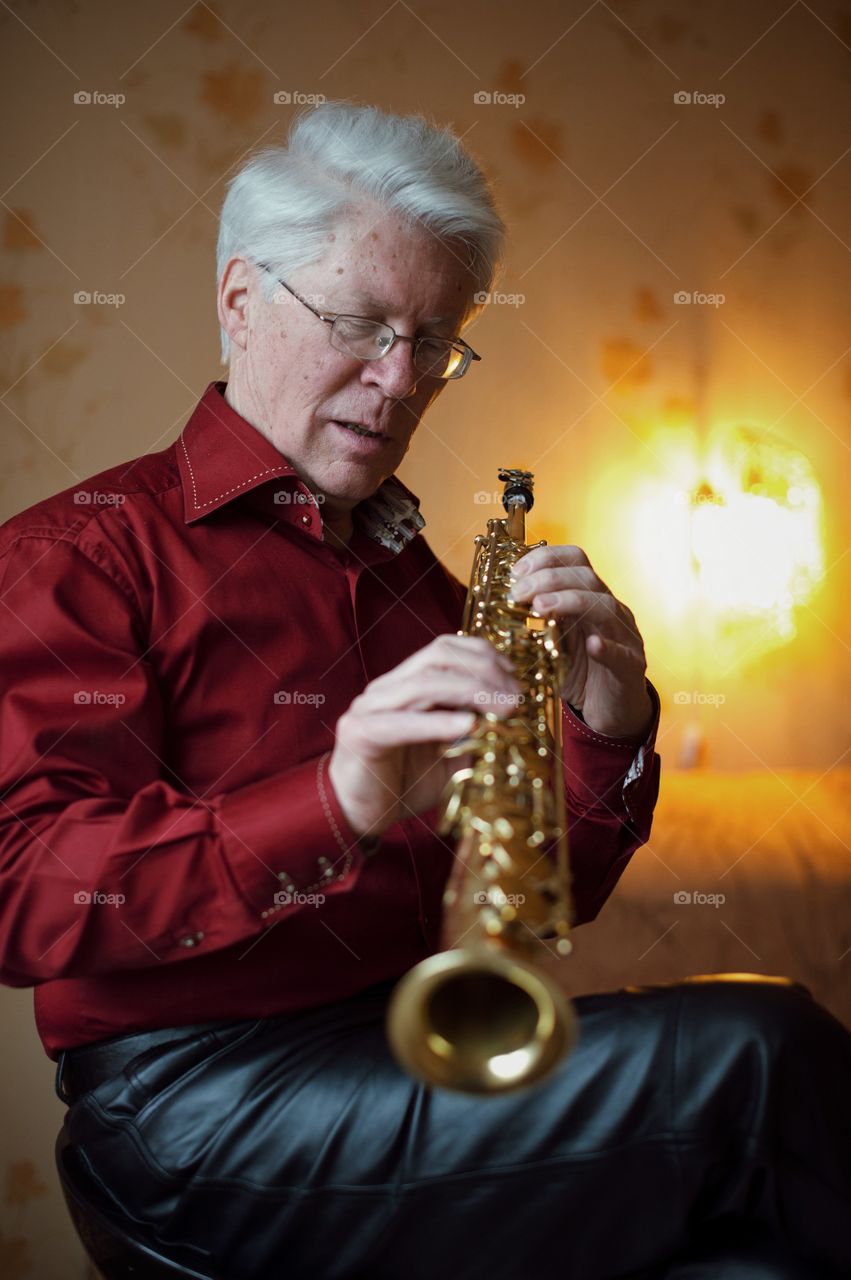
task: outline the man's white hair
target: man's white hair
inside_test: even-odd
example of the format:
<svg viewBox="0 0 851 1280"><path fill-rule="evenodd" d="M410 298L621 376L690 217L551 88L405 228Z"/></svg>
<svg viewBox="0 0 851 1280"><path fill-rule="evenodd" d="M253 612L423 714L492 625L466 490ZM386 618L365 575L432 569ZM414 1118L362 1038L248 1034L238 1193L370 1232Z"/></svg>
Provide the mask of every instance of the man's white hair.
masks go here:
<svg viewBox="0 0 851 1280"><path fill-rule="evenodd" d="M452 240L455 253L463 245L474 282L472 293L490 291L501 265L506 229L496 207L488 180L452 131L433 124L420 115L401 116L337 100L302 111L291 124L287 144L267 147L251 156L231 180L221 212L217 251L217 288L228 260L237 255L268 263L281 277L320 258L327 248L326 236L336 221L347 212L372 202L422 225L443 241ZM269 299L278 287L272 274L264 273L263 294ZM222 364L230 359L230 338L221 328Z"/></svg>

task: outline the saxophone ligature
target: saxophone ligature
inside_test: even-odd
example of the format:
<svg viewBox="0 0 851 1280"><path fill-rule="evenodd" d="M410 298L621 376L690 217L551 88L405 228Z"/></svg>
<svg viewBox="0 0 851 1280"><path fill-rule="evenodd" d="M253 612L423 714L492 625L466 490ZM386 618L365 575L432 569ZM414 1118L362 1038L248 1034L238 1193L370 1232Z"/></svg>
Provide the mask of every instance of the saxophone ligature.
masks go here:
<svg viewBox="0 0 851 1280"><path fill-rule="evenodd" d="M405 1070L428 1084L474 1094L496 1094L530 1086L547 1076L569 1052L576 1038L576 1017L571 1003L553 977L537 963L545 949L560 957L570 952L571 897L559 689L566 669L555 620L542 618L510 598L510 575L516 560L543 542L526 545L525 518L533 503L533 475L527 471L501 469L505 518L488 519L486 535L478 535L460 634L483 636L510 659L521 690L504 718L489 710L479 715L468 737L448 749L445 756L461 760L442 797L439 833L456 839L455 863L444 894L444 948L414 966L395 987L388 1007L387 1032L395 1056ZM447 935L447 920L453 921L454 943Z"/></svg>

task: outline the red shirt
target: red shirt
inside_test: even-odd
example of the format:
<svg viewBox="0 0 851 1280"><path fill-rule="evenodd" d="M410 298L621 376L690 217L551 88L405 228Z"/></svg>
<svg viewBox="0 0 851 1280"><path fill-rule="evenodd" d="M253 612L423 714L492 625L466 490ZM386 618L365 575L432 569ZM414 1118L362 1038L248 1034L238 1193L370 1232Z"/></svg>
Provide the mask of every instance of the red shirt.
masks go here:
<svg viewBox="0 0 851 1280"><path fill-rule="evenodd" d="M224 401L224 383L211 383L176 442L45 500L5 523L0 544L2 714L0 727L0 979L13 986L35 985L36 1022L47 1053L152 1027L265 1016L337 999L403 972L438 947L441 898L452 850L434 831L434 812L397 822L368 857L343 815L326 770L336 721L365 685L444 632L459 628L464 588L443 568L410 520L393 549L365 531L376 500L361 505L349 550L337 555L323 539L321 514L285 457ZM646 740L612 739L591 731L571 709L564 709L565 754L576 921L592 919L649 831L659 780L654 726ZM417 501L393 478L378 493Z"/></svg>

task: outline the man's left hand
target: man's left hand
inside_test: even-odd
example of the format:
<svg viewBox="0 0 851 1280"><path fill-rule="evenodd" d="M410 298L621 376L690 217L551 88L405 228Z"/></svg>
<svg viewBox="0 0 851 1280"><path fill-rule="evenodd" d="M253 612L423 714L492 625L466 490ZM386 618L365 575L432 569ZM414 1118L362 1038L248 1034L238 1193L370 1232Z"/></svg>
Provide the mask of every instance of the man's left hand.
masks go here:
<svg viewBox="0 0 851 1280"><path fill-rule="evenodd" d="M645 682L646 660L643 641L631 610L615 598L605 583L596 575L584 551L576 545L544 546L528 552L515 564L512 598L527 605L543 617L559 619L562 648L567 657L568 674L560 693L563 701L581 710L586 724L597 732L617 738L648 733L655 710Z"/></svg>

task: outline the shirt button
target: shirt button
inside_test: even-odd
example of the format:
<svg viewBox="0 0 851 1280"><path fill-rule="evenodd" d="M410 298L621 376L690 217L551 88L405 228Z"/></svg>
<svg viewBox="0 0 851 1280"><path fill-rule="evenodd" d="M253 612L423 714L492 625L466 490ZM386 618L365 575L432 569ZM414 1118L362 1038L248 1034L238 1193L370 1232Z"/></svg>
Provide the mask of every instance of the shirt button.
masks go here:
<svg viewBox="0 0 851 1280"><path fill-rule="evenodd" d="M187 936L181 939L181 945L188 947L194 947L200 941L204 939L204 932L197 932L196 934Z"/></svg>
<svg viewBox="0 0 851 1280"><path fill-rule="evenodd" d="M301 521L303 525L310 525L311 521L311 517L307 514L303 514L301 517Z"/></svg>

